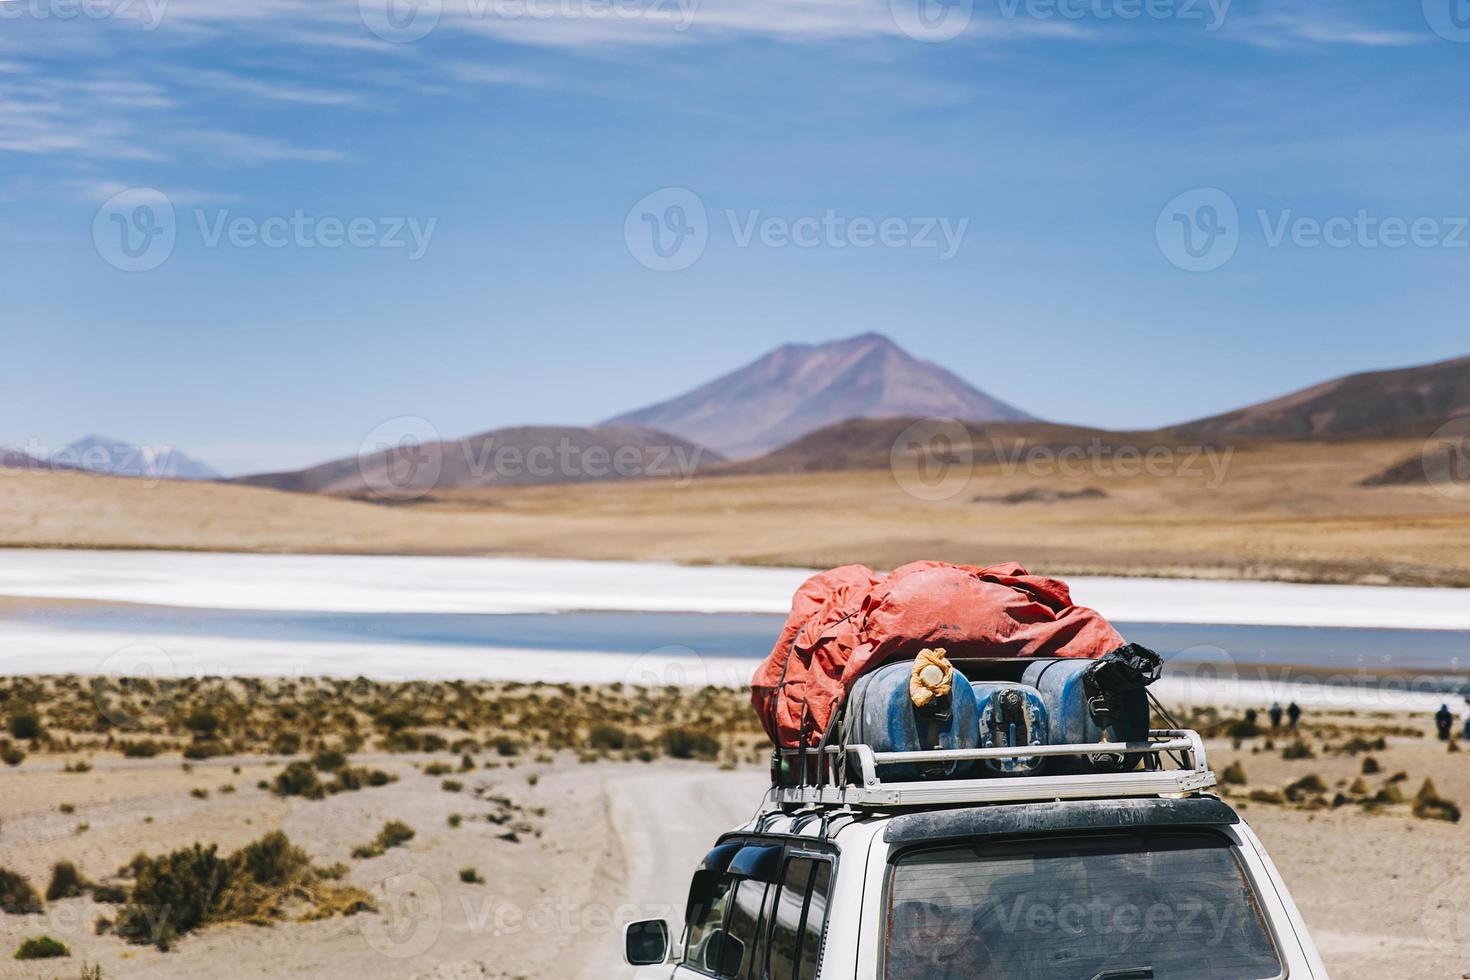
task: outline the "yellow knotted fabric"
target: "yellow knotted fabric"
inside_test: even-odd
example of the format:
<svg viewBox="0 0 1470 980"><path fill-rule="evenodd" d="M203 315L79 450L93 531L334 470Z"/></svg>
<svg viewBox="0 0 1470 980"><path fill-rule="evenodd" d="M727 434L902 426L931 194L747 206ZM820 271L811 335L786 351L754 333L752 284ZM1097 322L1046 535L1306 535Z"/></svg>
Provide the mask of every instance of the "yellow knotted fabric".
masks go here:
<svg viewBox="0 0 1470 980"><path fill-rule="evenodd" d="M952 690L954 669L947 659L944 647L920 650L914 665L909 684L910 699L916 708L923 708L935 699L947 696Z"/></svg>

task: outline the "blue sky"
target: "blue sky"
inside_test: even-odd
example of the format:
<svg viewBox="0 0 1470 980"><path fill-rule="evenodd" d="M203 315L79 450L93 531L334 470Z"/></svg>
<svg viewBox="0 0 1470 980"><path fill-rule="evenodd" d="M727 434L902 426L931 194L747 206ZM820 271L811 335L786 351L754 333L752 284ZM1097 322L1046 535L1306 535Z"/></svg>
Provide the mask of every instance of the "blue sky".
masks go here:
<svg viewBox="0 0 1470 980"><path fill-rule="evenodd" d="M977 0L919 11L900 0L428 0L388 12L375 0L88 0L0 0L0 314L9 360L0 445L60 446L87 432L177 446L230 472L299 465L350 452L384 419L418 415L447 437L523 422L588 423L685 390L787 341L821 341L875 329L1040 417L1110 426L1152 426L1210 414L1349 371L1437 360L1470 351L1464 312L1469 294L1470 2L1124 0ZM671 187L693 194L701 250L661 272L638 228L672 228ZM171 209L171 247L153 268L132 272L108 234L152 235L158 199ZM890 223L891 242L873 244L862 223ZM936 229L963 230L948 250ZM339 243L353 221L359 244Z"/></svg>

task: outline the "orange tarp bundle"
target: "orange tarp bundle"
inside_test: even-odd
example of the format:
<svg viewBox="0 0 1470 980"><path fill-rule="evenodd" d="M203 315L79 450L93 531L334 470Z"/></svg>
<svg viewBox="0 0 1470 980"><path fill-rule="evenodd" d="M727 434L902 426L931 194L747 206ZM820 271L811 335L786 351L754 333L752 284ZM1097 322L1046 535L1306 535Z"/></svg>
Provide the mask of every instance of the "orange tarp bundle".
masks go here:
<svg viewBox="0 0 1470 980"><path fill-rule="evenodd" d="M789 617L777 643L752 680L753 706L774 743L788 747L819 742L836 708L860 676L886 662L916 656L923 647L944 647L950 658L985 657L995 658L1034 657L1100 658L1126 641L1097 611L1073 605L1068 587L1060 580L1030 575L1017 563L982 568L926 561L902 566L885 576L861 565L844 566L810 577L796 592Z"/></svg>

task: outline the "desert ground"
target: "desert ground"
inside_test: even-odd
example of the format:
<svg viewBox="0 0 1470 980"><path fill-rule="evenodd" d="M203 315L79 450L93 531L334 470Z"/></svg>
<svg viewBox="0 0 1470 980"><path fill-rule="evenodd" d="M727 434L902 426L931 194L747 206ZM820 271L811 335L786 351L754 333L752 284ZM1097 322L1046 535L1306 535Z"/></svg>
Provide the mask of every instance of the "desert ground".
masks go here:
<svg viewBox="0 0 1470 980"><path fill-rule="evenodd" d="M679 917L690 871L717 834L748 819L760 802L766 777L742 693L644 692L623 688L531 688L521 685L344 685L340 682L185 682L174 688L91 687L74 679L28 679L6 684L9 718L20 703L35 708L46 734L2 747L26 756L0 770L0 868L25 877L38 893L35 912L0 915L0 944L8 950L45 935L66 944L70 957L22 962L0 958L0 976L73 980L88 965L107 977L203 977L604 978L630 975L617 965L621 923L643 917ZM1470 756L1434 739L1428 717L1402 714L1308 714L1299 733L1240 730L1241 717L1202 710L1189 720L1209 733L1214 768L1235 781L1221 788L1264 838L1336 978L1459 977L1470 970L1470 857L1465 825L1413 803L1428 779L1444 801L1470 803ZM311 889L283 894L250 921L212 921L160 945L147 935L115 934L164 867L156 858L198 842L228 854L278 830L360 904L324 907ZM378 784L305 795L281 792L282 778L305 769L328 783L351 771L384 773ZM55 888L57 862L75 864L82 893L39 898ZM403 843L362 851L391 820L406 824L414 834ZM131 734L99 731L98 717L127 722ZM141 756L135 743L149 739L157 754ZM299 732L300 744L282 745L282 732Z"/></svg>
<svg viewBox="0 0 1470 980"><path fill-rule="evenodd" d="M887 470L743 476L436 492L397 506L228 485L135 481L73 474L6 471L0 482L0 546L340 553L462 554L669 560L690 563L828 566L857 560L885 568L919 556L984 564L1016 559L1048 573L1244 578L1421 585L1470 585L1470 507L1430 486L1360 488L1357 482L1419 452L1420 441L1377 441L1246 444L1213 458L1180 451L1151 476L1107 460L1070 475L1046 460L978 465L937 500L915 494L914 474Z"/></svg>

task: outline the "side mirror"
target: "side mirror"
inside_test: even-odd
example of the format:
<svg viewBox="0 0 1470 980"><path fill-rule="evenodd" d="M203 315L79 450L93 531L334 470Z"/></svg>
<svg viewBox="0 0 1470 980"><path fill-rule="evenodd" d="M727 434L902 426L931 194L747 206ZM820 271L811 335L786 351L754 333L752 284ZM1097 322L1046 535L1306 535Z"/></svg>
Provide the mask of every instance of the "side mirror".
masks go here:
<svg viewBox="0 0 1470 980"><path fill-rule="evenodd" d="M667 962L670 950L670 939L669 926L665 920L659 919L630 923L625 927L624 942L624 958L629 965L638 966L658 965Z"/></svg>

